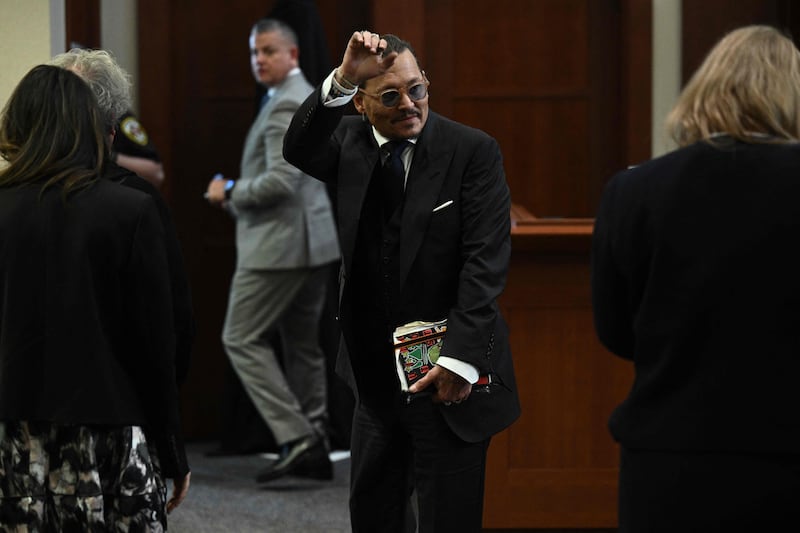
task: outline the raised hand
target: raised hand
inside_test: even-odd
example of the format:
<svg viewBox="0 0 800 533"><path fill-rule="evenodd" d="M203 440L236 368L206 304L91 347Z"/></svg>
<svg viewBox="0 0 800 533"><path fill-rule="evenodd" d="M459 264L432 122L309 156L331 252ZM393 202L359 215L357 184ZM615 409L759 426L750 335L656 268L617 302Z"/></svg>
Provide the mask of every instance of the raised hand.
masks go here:
<svg viewBox="0 0 800 533"><path fill-rule="evenodd" d="M397 55L396 51L384 56L384 50L387 45L385 40L380 38L379 34L364 30L354 32L349 41L345 51L342 63L337 69L338 81L344 80L344 86L351 85L355 86L363 84L366 80L381 74L391 67Z"/></svg>

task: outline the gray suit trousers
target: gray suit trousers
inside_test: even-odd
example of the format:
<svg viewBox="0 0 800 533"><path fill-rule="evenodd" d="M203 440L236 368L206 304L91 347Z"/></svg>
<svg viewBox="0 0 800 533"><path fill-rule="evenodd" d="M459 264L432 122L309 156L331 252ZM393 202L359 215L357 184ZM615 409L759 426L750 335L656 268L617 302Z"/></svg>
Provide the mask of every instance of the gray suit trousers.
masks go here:
<svg viewBox="0 0 800 533"><path fill-rule="evenodd" d="M326 291L326 266L311 268L279 270L259 270L237 269L233 277L222 339L226 352L246 391L273 434L277 444L281 445L324 428L327 417L326 363L318 339L318 328ZM272 335L276 330L281 337L283 370L271 342Z"/></svg>

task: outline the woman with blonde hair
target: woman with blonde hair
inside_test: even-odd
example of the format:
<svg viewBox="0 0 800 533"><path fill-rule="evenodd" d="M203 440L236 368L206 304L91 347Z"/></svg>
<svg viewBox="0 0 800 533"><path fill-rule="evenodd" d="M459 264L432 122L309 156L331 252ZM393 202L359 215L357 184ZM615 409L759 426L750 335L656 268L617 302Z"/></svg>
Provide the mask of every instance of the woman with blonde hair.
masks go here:
<svg viewBox="0 0 800 533"><path fill-rule="evenodd" d="M613 353L634 363L635 379L627 398L614 410L608 426L621 447L619 494L619 532L697 532L781 531L800 522L800 396L796 382L800 373L800 208L800 53L789 38L769 26L748 26L727 34L713 49L686 86L666 123L679 149L616 175L607 183L597 215L592 246L592 288L595 325L600 340Z"/></svg>
<svg viewBox="0 0 800 533"><path fill-rule="evenodd" d="M768 26L749 26L732 32L724 37L714 48L687 84L666 122L668 132L679 146L685 146L701 140L712 140L723 135L746 142L758 142L759 137L764 142L794 142L800 138L800 53L790 39Z"/></svg>
<svg viewBox="0 0 800 533"><path fill-rule="evenodd" d="M0 118L0 154L7 163L0 172L0 531L165 531L166 513L180 504L188 491L190 474L180 433L175 365L175 337L163 228L153 200L146 194L101 178L110 152L107 123L90 88L74 73L52 65L33 68L16 87ZM168 501L164 478L174 479L173 497Z"/></svg>

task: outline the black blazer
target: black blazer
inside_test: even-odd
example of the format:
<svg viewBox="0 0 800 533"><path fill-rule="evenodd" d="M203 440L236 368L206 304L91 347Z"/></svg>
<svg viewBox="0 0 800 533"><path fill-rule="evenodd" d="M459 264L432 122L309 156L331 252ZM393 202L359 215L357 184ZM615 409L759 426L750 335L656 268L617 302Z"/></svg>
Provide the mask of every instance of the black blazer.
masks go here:
<svg viewBox="0 0 800 533"><path fill-rule="evenodd" d="M191 351L196 331L196 327L192 308L191 295L182 251L169 209L160 192L150 183L133 172L122 167L112 162L108 164L104 178L145 193L152 198L156 206L164 231L165 242L173 306L173 315L176 338L176 378L179 384L184 383L188 373L191 357Z"/></svg>
<svg viewBox="0 0 800 533"><path fill-rule="evenodd" d="M60 187L52 187L42 194L40 184L0 189L0 285L3 293L0 302L0 420L40 420L66 424L141 425L158 444L165 477L181 476L189 471L179 434L178 396L175 368L175 343L170 278L162 223L153 200L147 194L101 179L64 200Z"/></svg>
<svg viewBox="0 0 800 533"><path fill-rule="evenodd" d="M407 182L399 245L397 276L399 295L396 326L411 320L448 318L448 328L441 354L468 362L484 374L491 374L496 383L485 392L474 391L466 402L441 410L454 432L466 441L480 441L510 425L519 415L519 405L506 326L495 301L504 288L510 253L510 199L503 169L501 153L496 141L481 131L456 123L431 112L417 143ZM347 353L358 349L357 324L352 323L352 296L349 292L348 275L352 270L361 210L371 177L380 157L370 125L355 116L343 116L344 107L326 108L321 104L319 87L297 111L285 138L284 155L287 160L311 176L335 185L339 233L343 259L341 278L340 321ZM358 394L350 358L341 349L336 369ZM435 208L451 200L451 204L434 212Z"/></svg>
<svg viewBox="0 0 800 533"><path fill-rule="evenodd" d="M596 220L592 251L592 286L595 323L600 340L615 354L634 361L636 378L627 399L614 411L609 424L614 437L627 447L660 450L768 451L798 453L800 443L800 305L800 145L746 144L722 137L720 147L700 142L618 174L606 185Z"/></svg>

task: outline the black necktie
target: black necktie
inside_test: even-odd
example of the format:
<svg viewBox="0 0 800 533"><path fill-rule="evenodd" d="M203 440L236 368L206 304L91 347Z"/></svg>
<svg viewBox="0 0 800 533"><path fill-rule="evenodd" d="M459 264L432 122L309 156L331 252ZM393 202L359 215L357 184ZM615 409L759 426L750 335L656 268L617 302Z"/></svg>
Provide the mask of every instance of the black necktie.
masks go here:
<svg viewBox="0 0 800 533"><path fill-rule="evenodd" d="M385 143L382 147L382 151L389 154L383 165L381 176L383 189L384 203L384 217L387 221L402 202L404 192L405 178L405 170L402 157L403 152L409 143L407 140L395 140Z"/></svg>

